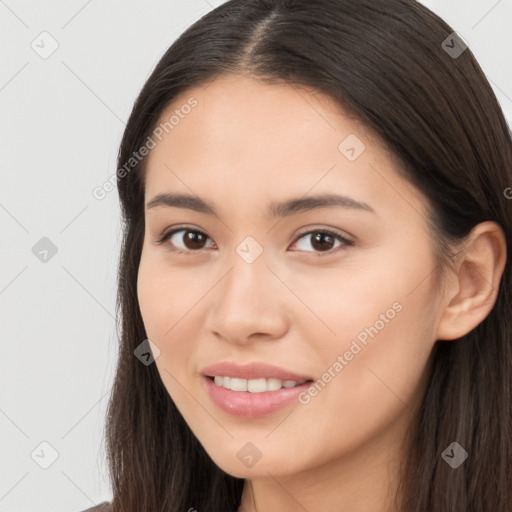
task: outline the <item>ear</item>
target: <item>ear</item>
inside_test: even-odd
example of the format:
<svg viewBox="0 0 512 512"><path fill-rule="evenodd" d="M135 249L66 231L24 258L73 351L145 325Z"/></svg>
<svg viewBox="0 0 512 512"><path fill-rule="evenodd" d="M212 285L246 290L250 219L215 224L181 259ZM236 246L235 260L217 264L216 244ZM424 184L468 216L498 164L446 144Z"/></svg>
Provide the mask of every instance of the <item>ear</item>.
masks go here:
<svg viewBox="0 0 512 512"><path fill-rule="evenodd" d="M486 221L475 226L467 237L464 247L455 267L456 271L446 288L442 310L437 331L437 339L446 340L458 339L468 333L485 319L494 306L507 257L506 240L502 229L496 222Z"/></svg>

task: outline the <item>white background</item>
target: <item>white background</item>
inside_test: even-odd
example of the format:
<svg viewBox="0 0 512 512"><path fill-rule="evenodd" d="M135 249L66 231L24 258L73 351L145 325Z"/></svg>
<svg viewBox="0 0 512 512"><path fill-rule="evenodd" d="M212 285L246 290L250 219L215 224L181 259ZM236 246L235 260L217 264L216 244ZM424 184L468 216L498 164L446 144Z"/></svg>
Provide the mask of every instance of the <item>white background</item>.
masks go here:
<svg viewBox="0 0 512 512"><path fill-rule="evenodd" d="M0 379L0 512L77 512L111 497L104 458L102 433L106 406L116 364L115 305L117 261L120 242L120 215L116 188L101 201L92 197L93 188L104 183L116 170L116 155L126 121L135 98L160 57L185 28L223 1L207 0L102 1L96 0L24 1L0 0L0 151L0 316L1 336ZM491 83L510 122L512 117L512 0L427 0L422 2L446 20L467 41ZM59 43L56 51L44 60L30 45L45 30ZM32 247L43 237L49 238L59 251L44 264L33 254ZM51 449L39 443L48 442L59 455L49 468L43 470L35 461L51 460Z"/></svg>

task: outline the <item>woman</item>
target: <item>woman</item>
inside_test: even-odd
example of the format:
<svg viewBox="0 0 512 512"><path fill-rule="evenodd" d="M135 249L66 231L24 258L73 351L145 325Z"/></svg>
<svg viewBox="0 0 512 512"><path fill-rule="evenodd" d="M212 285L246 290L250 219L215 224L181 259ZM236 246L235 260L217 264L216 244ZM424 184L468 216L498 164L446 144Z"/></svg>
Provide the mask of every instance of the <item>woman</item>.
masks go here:
<svg viewBox="0 0 512 512"><path fill-rule="evenodd" d="M512 334L512 277L507 255L511 248L512 139L500 106L473 54L447 24L419 3L407 0L231 0L201 18L168 49L147 81L134 106L120 147L117 178L125 230L120 260L118 302L121 322L119 363L109 404L106 433L114 512L157 511L272 512L278 510L381 512L507 511L512 509L511 442Z"/></svg>

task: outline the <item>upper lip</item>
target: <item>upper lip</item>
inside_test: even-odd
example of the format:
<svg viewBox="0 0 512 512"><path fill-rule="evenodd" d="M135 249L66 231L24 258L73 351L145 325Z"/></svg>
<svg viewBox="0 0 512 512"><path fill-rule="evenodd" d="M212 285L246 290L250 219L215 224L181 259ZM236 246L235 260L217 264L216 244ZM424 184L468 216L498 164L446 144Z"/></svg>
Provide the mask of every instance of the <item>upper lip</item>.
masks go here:
<svg viewBox="0 0 512 512"><path fill-rule="evenodd" d="M228 362L222 362L202 369L202 374L210 377L219 376L225 376L244 379L273 378L284 380L302 381L313 380L310 376L302 375L276 366L255 362L244 365L240 365Z"/></svg>

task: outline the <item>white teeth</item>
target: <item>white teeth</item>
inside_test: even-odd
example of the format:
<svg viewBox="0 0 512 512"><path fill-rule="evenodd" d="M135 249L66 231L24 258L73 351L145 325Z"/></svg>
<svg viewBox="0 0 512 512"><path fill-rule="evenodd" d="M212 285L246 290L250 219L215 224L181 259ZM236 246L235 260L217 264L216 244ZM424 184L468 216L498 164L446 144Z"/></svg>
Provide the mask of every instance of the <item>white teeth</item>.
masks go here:
<svg viewBox="0 0 512 512"><path fill-rule="evenodd" d="M235 378L231 378L230 381L230 388L234 391L247 391L248 385L248 381L244 379Z"/></svg>
<svg viewBox="0 0 512 512"><path fill-rule="evenodd" d="M225 377L223 376L215 376L214 379L215 384L234 391L246 391L254 393L279 390L281 387L290 388L294 387L303 383L306 381L301 381L299 382L291 380L283 380L273 378L246 379Z"/></svg>

